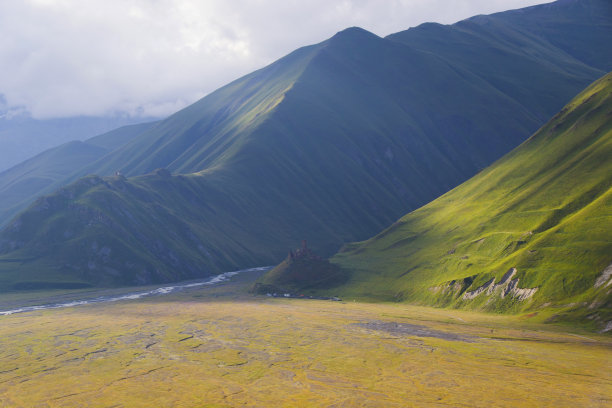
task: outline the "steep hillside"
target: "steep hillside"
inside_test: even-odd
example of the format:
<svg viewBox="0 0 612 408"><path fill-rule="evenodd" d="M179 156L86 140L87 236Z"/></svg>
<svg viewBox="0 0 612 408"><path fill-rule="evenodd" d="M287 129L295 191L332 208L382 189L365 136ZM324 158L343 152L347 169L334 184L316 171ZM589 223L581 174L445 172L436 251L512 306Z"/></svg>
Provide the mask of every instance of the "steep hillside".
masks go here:
<svg viewBox="0 0 612 408"><path fill-rule="evenodd" d="M21 210L29 205L40 195L50 193L68 182L74 172L94 162L110 152L120 147L136 136L152 126L152 122L121 127L115 130L89 139L85 141L72 141L48 150L13 167L0 173L0 226L4 225Z"/></svg>
<svg viewBox="0 0 612 408"><path fill-rule="evenodd" d="M438 55L452 66L469 71L506 97L518 102L542 124L589 83L612 69L612 52L607 44L612 33L612 7L607 0L572 0L563 1L485 16L478 16L450 25L428 23L387 37L388 40L396 41L416 49ZM580 75L584 71L585 65L601 70L599 75L587 83L578 84ZM579 45L582 51L571 54L567 52ZM564 67L560 72L556 67ZM610 9L607 13L601 9Z"/></svg>
<svg viewBox="0 0 612 408"><path fill-rule="evenodd" d="M540 5L503 13L494 14L490 18L498 18L507 24L515 26L532 35L543 39L574 58L590 66L608 71L612 61L612 53L600 51L609 48L609 35L612 25L610 18L612 14L612 3L606 0L563 0L558 2ZM480 16L470 20L481 19L481 25L486 24L488 17ZM559 31L559 23L564 25L565 30ZM591 47L584 47L584 43L590 43ZM557 7L562 7L562 11Z"/></svg>
<svg viewBox="0 0 612 408"><path fill-rule="evenodd" d="M83 169L82 174L110 175L119 168L125 175L140 175L161 167L180 173L192 173L223 164L263 127L279 127L291 122L290 134L298 132L310 139L338 138L340 133L347 135L362 134L369 140L382 136L391 152L399 160L421 155L419 150L409 157L392 151L396 147L427 151L436 150L430 160L439 160L440 154L461 168L459 179L463 179L508 151L530 135L580 90L612 68L612 51L605 44L612 35L612 13L605 12L610 6L606 0L562 1L542 6L472 18L452 25L426 24L382 39L361 29L348 29L322 43L300 49L272 64L222 88L169 118L159 126L108 157ZM360 143L354 143L353 156L360 154ZM445 189L457 183L444 180ZM394 176L402 179L405 174L393 171Z"/></svg>
<svg viewBox="0 0 612 408"><path fill-rule="evenodd" d="M427 205L407 215L370 240L348 245L331 260L354 273L344 288L333 290L345 296L416 302L432 305L476 308L499 311L537 310L544 306L572 308L570 315L588 315L599 324L612 317L612 229L612 74L608 74L579 95L547 124L519 147L473 178Z"/></svg>
<svg viewBox="0 0 612 408"><path fill-rule="evenodd" d="M486 46L474 47L468 42L456 45L448 55L391 38L384 39L359 28L346 29L323 43L302 48L273 64L233 82L165 120L75 174L112 175L118 170L129 179L88 177L35 203L0 232L0 266L5 271L4 288L23 282L62 280L95 284L125 284L196 277L240 267L276 263L294 243L308 238L314 251L324 256L334 253L344 242L364 239L407 212L444 193L520 143L577 92L603 72L580 61L549 42L501 23L491 26ZM560 32L570 16L563 2L555 4ZM517 44L510 64L498 57L513 48L508 44ZM488 62L495 66L490 76L484 74ZM461 30L459 25L448 26L451 34ZM444 31L438 37L443 42L450 38ZM590 29L585 16L584 31Z"/></svg>
<svg viewBox="0 0 612 408"><path fill-rule="evenodd" d="M307 204L299 195L287 195L284 189L262 188L258 185L236 184L235 177L222 171L197 175L172 175L164 169L151 174L127 179L121 176L102 178L90 176L38 200L4 229L0 237L0 290L42 287L73 287L80 285L121 285L186 279L214 274L248 265L266 265L275 263L287 253L286 243L314 236L326 253L334 252L340 242L365 234L375 221L364 210L358 211L337 196L314 196ZM338 201L335 207L329 205L330 198ZM351 222L361 216L363 223Z"/></svg>
<svg viewBox="0 0 612 408"><path fill-rule="evenodd" d="M299 49L270 65L235 81L210 94L201 100L169 117L157 126L99 162L83 169L83 173L110 174L118 169L126 175L138 175L147 173L157 168L167 168L174 172L187 173L196 172L220 164L245 141L256 128L267 120L275 107L283 101L284 97L322 46L322 44Z"/></svg>

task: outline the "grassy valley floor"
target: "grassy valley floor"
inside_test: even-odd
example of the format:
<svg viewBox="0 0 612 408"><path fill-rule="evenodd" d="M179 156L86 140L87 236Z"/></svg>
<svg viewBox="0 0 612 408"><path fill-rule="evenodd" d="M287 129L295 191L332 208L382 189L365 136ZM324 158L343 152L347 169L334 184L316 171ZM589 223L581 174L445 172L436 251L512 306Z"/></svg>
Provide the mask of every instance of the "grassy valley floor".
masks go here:
<svg viewBox="0 0 612 408"><path fill-rule="evenodd" d="M375 304L255 297L245 293L258 273L237 275L230 283L144 299L0 316L0 407L411 407L578 407L603 407L612 405L612 337L569 331L562 327L531 322L529 316L503 316L393 304Z"/></svg>

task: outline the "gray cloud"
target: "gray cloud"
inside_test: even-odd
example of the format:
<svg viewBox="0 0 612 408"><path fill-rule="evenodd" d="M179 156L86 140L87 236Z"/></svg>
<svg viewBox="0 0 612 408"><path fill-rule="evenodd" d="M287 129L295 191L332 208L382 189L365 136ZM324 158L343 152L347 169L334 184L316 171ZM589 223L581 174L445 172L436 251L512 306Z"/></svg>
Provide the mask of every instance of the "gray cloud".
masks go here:
<svg viewBox="0 0 612 408"><path fill-rule="evenodd" d="M34 117L43 118L82 115L107 115L118 114L164 116L179 109L232 80L269 63L298 47L322 41L341 29L351 26L360 26L382 36L428 21L451 23L476 14L484 14L541 3L541 0L308 0L232 0L25 0L0 2L0 92L5 98L5 108L29 111Z"/></svg>

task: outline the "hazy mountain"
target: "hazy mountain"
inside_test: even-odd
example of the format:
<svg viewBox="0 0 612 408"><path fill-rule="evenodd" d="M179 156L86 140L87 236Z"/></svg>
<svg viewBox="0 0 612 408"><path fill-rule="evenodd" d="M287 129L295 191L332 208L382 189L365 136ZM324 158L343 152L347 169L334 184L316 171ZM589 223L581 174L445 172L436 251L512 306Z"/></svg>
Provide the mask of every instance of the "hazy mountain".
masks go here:
<svg viewBox="0 0 612 408"><path fill-rule="evenodd" d="M611 26L598 24L603 16L574 13L574 1L549 4L546 35L540 36L501 14L485 17L495 23L480 24L481 17L443 28L431 34L442 45L475 31L482 38L456 42L453 46L428 49L422 37L432 26L427 24L384 39L359 28L350 28L319 44L300 49L274 63L224 87L165 120L77 173L109 175L118 170L131 177L85 178L38 201L0 232L1 269L4 289L28 282L112 284L127 284L195 277L244 266L277 263L289 248L306 237L317 254L331 254L344 242L368 237L406 212L431 200L466 179L520 143L603 71L586 57L611 51L599 41L585 41L582 46L593 50L574 56L547 39L556 29L560 37L578 22L582 31L576 38L599 38ZM525 9L526 14L542 12L538 7ZM588 2L594 10L605 2Z"/></svg>
<svg viewBox="0 0 612 408"><path fill-rule="evenodd" d="M75 171L93 162L126 143L140 133L152 126L154 122L149 123L125 126L107 133L93 137L85 141L71 141L45 151L11 168L0 173L0 225L4 224L22 209L32 203L38 196L52 192L66 183Z"/></svg>
<svg viewBox="0 0 612 408"><path fill-rule="evenodd" d="M34 119L25 115L12 115L0 108L0 173L48 149L53 148L70 141L81 141L123 126L154 120L154 118L104 117L78 117L47 119Z"/></svg>

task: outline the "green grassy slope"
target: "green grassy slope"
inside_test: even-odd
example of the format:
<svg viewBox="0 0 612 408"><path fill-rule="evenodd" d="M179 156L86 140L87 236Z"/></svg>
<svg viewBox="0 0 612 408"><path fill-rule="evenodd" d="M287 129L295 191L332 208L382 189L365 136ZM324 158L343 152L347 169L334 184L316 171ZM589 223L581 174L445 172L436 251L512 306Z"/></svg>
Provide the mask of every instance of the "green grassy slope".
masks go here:
<svg viewBox="0 0 612 408"><path fill-rule="evenodd" d="M612 314L611 291L606 279L596 288L595 283L612 261L612 91L612 74L608 74L580 94L533 136L516 149L468 181L425 206L405 216L384 231L367 241L348 245L331 259L335 263L354 272L351 281L338 292L346 296L417 302L442 306L475 307L487 310L514 311L574 303L575 314L600 312L599 319ZM496 277L496 284L510 268L517 268L518 288L538 288L531 298L521 302L512 296L501 297L482 294L468 301L463 294L474 290Z"/></svg>
<svg viewBox="0 0 612 408"><path fill-rule="evenodd" d="M19 282L64 280L97 284L122 284L200 276L228 269L278 262L295 243L307 238L316 252L326 256L336 251L342 243L367 238L402 215L447 191L518 144L584 86L603 72L587 65L549 43L501 26L486 46L476 51L469 42L459 46L462 57L448 57L392 39L383 39L358 28L347 29L321 44L302 48L271 65L234 82L163 121L76 174L96 173L107 176L118 170L131 177L164 167L181 176L154 174L123 180L87 178L40 201L12 221L0 234L0 250L5 287ZM490 59L509 86L507 90L465 61L475 57L481 64ZM512 56L526 68L519 70L494 59L516 41L525 50ZM547 90L534 85L531 78L546 78ZM194 249L201 243L206 251Z"/></svg>
<svg viewBox="0 0 612 408"><path fill-rule="evenodd" d="M220 170L212 174L171 176L164 170L152 174L128 179L113 177L103 179L93 176L84 178L52 195L41 198L5 228L0 239L0 290L34 287L73 287L80 284L121 285L186 279L209 275L250 265L262 265L275 263L286 255L288 242L296 242L303 238L317 237L317 247L329 253L338 247L338 243L367 232L367 227L353 221L355 216L368 216L364 210L358 212L345 202L331 209L326 197L313 197L307 204L298 197L284 196L282 190L262 189L243 180L238 187L234 177L229 178ZM328 212L312 210L326 207Z"/></svg>
<svg viewBox="0 0 612 408"><path fill-rule="evenodd" d="M11 168L0 173L0 226L4 225L14 216L29 205L40 195L49 193L72 180L71 174L99 159L111 151L120 147L137 135L151 127L153 123L144 123L133 125L125 126L84 141L72 141L45 151Z"/></svg>

